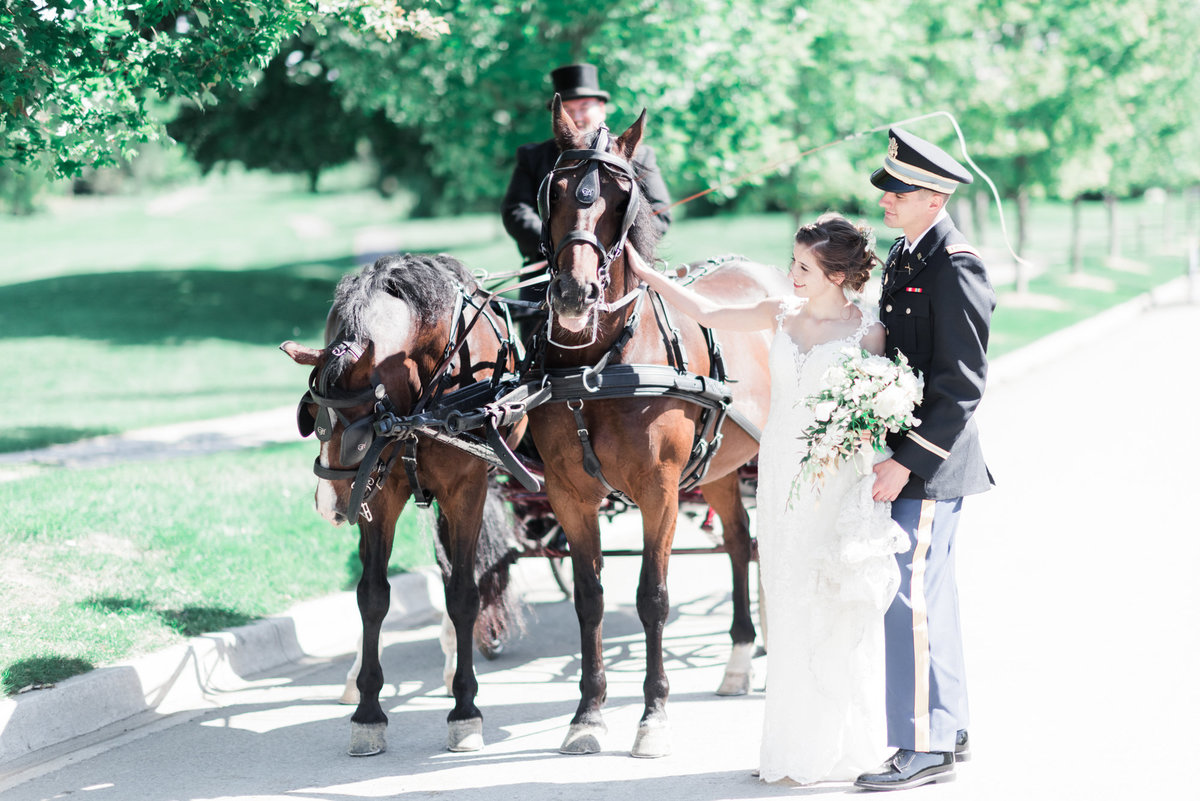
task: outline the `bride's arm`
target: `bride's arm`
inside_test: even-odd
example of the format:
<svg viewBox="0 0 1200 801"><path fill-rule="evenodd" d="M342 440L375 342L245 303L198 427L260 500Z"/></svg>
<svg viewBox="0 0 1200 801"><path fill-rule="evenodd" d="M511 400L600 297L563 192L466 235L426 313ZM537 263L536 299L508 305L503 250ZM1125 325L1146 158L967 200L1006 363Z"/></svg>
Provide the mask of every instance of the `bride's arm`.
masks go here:
<svg viewBox="0 0 1200 801"><path fill-rule="evenodd" d="M707 327L735 331L748 331L773 329L780 306L780 298L766 298L754 304L733 306L725 305L682 286L647 265L633 248L626 248L627 265L637 277L658 293L673 306Z"/></svg>

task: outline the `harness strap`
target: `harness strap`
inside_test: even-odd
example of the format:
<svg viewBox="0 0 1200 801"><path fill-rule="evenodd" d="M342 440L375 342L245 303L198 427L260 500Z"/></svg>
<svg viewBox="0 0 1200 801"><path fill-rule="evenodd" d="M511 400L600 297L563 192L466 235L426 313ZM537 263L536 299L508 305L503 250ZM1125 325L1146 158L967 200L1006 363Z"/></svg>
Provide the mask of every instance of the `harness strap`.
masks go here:
<svg viewBox="0 0 1200 801"><path fill-rule="evenodd" d="M381 468L390 465L392 460L388 460L387 465L382 464L381 455L384 449L393 443L389 439L375 438L355 474L347 509L348 524L354 525L361 513L365 513L366 520L371 520L369 509L365 506L386 479L387 471L380 472L377 479L374 474Z"/></svg>
<svg viewBox="0 0 1200 801"><path fill-rule="evenodd" d="M419 508L428 508L433 500L433 496L421 485L417 472L417 437L413 435L404 440L404 446L402 460L409 485L415 502Z"/></svg>
<svg viewBox="0 0 1200 801"><path fill-rule="evenodd" d="M572 413L575 420L578 437L581 445L583 456L582 463L585 470L588 474L602 483L610 495L614 494L623 499L627 500L625 495L611 485L604 475L598 458L591 443L590 436L582 413L583 401L579 398L572 398L567 401L567 407Z"/></svg>
<svg viewBox="0 0 1200 801"><path fill-rule="evenodd" d="M688 362L682 342L679 328L674 325L664 300L659 293L653 291L652 296L656 306L655 317L659 320L659 312L661 312L660 328L665 342L668 348L668 354L677 369L683 372L687 372Z"/></svg>
<svg viewBox="0 0 1200 801"><path fill-rule="evenodd" d="M702 326L701 329L704 335L708 350L710 354L710 375L717 380L723 382L727 380L727 375L721 346L712 329L707 327Z"/></svg>

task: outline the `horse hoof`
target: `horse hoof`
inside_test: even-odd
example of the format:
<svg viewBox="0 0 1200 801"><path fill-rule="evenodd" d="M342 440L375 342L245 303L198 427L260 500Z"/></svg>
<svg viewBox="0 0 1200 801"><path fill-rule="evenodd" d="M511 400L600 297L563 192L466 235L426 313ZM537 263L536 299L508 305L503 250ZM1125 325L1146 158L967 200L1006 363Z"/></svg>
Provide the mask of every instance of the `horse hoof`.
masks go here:
<svg viewBox="0 0 1200 801"><path fill-rule="evenodd" d="M754 643L742 643L733 645L721 684L716 692L717 696L735 696L748 694L750 690L753 672L752 663L755 647Z"/></svg>
<svg viewBox="0 0 1200 801"><path fill-rule="evenodd" d="M449 721L448 726L448 750L458 752L477 751L483 747L482 721L481 717L458 721Z"/></svg>
<svg viewBox="0 0 1200 801"><path fill-rule="evenodd" d="M386 723L362 724L351 722L351 740L348 754L352 756L369 756L378 754L386 750Z"/></svg>
<svg viewBox="0 0 1200 801"><path fill-rule="evenodd" d="M492 661L499 657L504 652L504 642L498 639L494 639L486 642L482 641L478 642L477 646L480 652L487 660Z"/></svg>
<svg viewBox="0 0 1200 801"><path fill-rule="evenodd" d="M631 753L634 758L658 758L668 756L671 752L671 738L669 726L665 723L658 723L652 724L642 723L639 727Z"/></svg>
<svg viewBox="0 0 1200 801"><path fill-rule="evenodd" d="M339 700L339 704L350 705L357 705L360 701L360 694L357 688L355 681L351 680L346 683L344 690Z"/></svg>
<svg viewBox="0 0 1200 801"><path fill-rule="evenodd" d="M725 678L721 679L721 686L717 688L717 695L748 695L750 692L750 673L726 673Z"/></svg>
<svg viewBox="0 0 1200 801"><path fill-rule="evenodd" d="M560 748L561 753L573 755L599 753L601 749L599 735L606 733L607 729L604 725L572 724Z"/></svg>

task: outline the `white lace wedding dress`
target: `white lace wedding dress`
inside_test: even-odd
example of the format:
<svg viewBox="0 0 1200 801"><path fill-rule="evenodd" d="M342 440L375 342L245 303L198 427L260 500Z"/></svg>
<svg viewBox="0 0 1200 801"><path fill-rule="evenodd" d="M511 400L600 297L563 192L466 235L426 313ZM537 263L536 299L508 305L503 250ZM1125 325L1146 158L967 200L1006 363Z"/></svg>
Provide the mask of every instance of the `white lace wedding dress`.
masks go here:
<svg viewBox="0 0 1200 801"><path fill-rule="evenodd" d="M867 450L829 476L818 494L807 485L792 497L793 484L804 450L798 436L814 419L805 399L820 392L822 376L846 344L858 344L876 317L862 306L863 322L853 336L803 351L781 325L788 307L782 309L770 353L771 403L759 457L756 530L765 603L768 669L760 770L762 780L772 782L787 778L800 783L852 780L887 759L885 709L883 615L900 583L895 553L906 549L906 535L891 521L889 504L872 501L873 464L886 456Z"/></svg>

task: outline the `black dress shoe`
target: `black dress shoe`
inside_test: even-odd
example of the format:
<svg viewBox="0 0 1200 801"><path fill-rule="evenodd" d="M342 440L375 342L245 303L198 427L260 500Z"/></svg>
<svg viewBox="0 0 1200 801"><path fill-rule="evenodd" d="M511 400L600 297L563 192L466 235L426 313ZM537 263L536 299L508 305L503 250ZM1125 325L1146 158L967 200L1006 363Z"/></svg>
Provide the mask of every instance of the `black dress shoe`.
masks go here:
<svg viewBox="0 0 1200 801"><path fill-rule="evenodd" d="M953 776L954 770L954 752L920 752L901 749L876 772L860 775L854 784L858 787L873 790L894 790L911 788Z"/></svg>
<svg viewBox="0 0 1200 801"><path fill-rule="evenodd" d="M971 760L971 750L968 732L965 730L958 730L956 736L954 752L954 756L955 762L965 762Z"/></svg>

